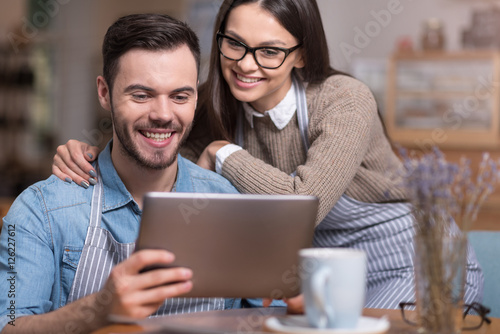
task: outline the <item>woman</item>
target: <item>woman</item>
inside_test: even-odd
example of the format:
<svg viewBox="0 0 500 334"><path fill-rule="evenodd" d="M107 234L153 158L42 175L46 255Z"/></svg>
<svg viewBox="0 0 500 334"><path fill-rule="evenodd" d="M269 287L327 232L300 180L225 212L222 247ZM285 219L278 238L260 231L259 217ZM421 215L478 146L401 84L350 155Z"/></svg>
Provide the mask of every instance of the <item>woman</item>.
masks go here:
<svg viewBox="0 0 500 334"><path fill-rule="evenodd" d="M366 308L397 308L400 301L414 301L412 246L414 223L403 191L399 189L395 171L401 165L385 134L373 95L364 84L330 67L327 44L317 4L314 0L225 0L218 14L214 32L208 79L200 89L199 105L194 127L182 153L203 167L213 168L229 180L243 193L272 194L304 194L317 196L320 201L314 243L315 247L351 247L366 250L368 257ZM65 146L59 146L52 171L62 179L69 178L80 183L93 167L83 158L84 152L96 156L97 149L72 140ZM482 291L481 270L470 255L466 302L479 301Z"/></svg>

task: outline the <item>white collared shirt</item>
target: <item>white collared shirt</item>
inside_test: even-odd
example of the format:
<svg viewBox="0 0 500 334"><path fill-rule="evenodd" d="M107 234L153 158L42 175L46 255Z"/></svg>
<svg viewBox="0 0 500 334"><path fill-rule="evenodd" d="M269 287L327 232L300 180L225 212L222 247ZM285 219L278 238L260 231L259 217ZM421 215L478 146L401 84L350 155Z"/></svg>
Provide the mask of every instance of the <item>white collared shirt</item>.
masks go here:
<svg viewBox="0 0 500 334"><path fill-rule="evenodd" d="M283 100L273 108L262 113L258 112L247 103L243 103L243 107L246 119L252 128L254 127L253 120L254 117L264 117L268 115L275 126L281 131L290 121L295 113L297 108L296 103L295 90L293 85L292 85ZM229 144L224 146L216 152L216 173L221 174L222 170L222 166L226 158L233 153L242 149L243 148L235 144Z"/></svg>
<svg viewBox="0 0 500 334"><path fill-rule="evenodd" d="M293 84L290 89L282 101L277 105L273 108L262 113L256 111L247 103L243 103L243 107L245 112L245 116L252 129L253 127L253 117L262 117L269 116L275 126L281 131L289 122L292 118L295 113L297 108L296 105L295 90Z"/></svg>

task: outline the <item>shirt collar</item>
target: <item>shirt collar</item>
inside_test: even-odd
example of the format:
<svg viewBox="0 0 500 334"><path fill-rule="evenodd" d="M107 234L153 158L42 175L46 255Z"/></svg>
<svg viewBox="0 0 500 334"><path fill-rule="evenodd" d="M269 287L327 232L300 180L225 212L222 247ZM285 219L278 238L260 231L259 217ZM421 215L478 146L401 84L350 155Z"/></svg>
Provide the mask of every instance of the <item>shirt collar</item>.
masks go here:
<svg viewBox="0 0 500 334"><path fill-rule="evenodd" d="M103 190L104 194L103 199L103 212L115 209L126 205L131 201L135 202L132 196L123 183L116 170L111 159L112 139L106 146L104 150L99 154L98 158L100 177L103 183Z"/></svg>
<svg viewBox="0 0 500 334"><path fill-rule="evenodd" d="M176 192L195 192L194 184L193 184L191 175L187 166L186 160L179 154L177 156L177 166L178 166L176 183Z"/></svg>
<svg viewBox="0 0 500 334"><path fill-rule="evenodd" d="M271 109L264 112L263 114L256 111L247 103L243 103L243 107L245 112L245 117L252 128L253 128L253 117L264 117L268 115L271 119L274 125L280 130L281 130L289 123L297 109L296 102L295 93L295 89L292 84L291 87L286 95L282 101L278 105Z"/></svg>
<svg viewBox="0 0 500 334"><path fill-rule="evenodd" d="M100 175L103 185L104 196L103 201L103 212L115 209L126 205L132 201L139 211L140 210L137 204L119 176L113 164L111 157L112 139L98 156ZM194 187L185 161L178 153L177 158L178 167L176 185L176 191L181 192L194 192Z"/></svg>

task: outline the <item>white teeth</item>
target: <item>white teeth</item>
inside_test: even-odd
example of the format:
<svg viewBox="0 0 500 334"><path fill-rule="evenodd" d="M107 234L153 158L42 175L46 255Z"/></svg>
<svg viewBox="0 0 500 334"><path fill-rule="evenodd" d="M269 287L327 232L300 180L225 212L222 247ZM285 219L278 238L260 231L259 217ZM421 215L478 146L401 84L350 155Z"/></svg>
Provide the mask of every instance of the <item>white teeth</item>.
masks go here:
<svg viewBox="0 0 500 334"><path fill-rule="evenodd" d="M158 133L144 132L145 136L156 141L162 141L171 137L172 133Z"/></svg>
<svg viewBox="0 0 500 334"><path fill-rule="evenodd" d="M255 83L261 80L257 78L247 78L242 76L238 74L237 75L238 80L239 80L245 83Z"/></svg>

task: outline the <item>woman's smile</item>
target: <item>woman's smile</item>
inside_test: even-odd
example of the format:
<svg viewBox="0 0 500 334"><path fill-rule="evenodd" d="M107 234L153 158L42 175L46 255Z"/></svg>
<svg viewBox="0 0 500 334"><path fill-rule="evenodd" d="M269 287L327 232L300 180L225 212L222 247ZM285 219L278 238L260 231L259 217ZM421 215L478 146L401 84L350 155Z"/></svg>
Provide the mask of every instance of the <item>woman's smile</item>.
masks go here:
<svg viewBox="0 0 500 334"><path fill-rule="evenodd" d="M246 76L233 71L234 75L233 77L236 85L241 88L244 89L250 89L255 87L261 84L265 79L265 78L258 77L252 76Z"/></svg>
<svg viewBox="0 0 500 334"><path fill-rule="evenodd" d="M251 77L244 76L235 72L237 79L245 83L256 83L264 79L261 78Z"/></svg>

